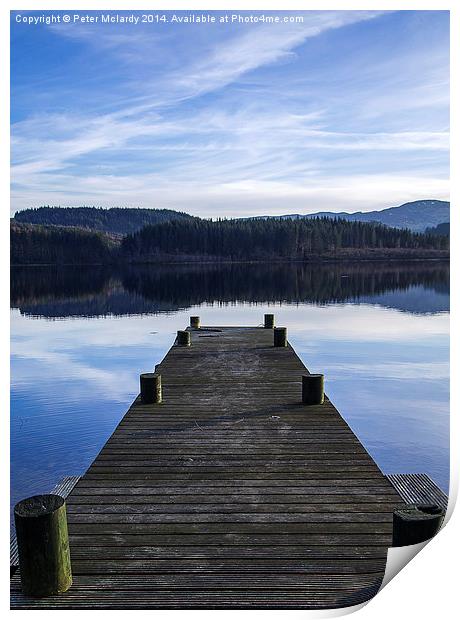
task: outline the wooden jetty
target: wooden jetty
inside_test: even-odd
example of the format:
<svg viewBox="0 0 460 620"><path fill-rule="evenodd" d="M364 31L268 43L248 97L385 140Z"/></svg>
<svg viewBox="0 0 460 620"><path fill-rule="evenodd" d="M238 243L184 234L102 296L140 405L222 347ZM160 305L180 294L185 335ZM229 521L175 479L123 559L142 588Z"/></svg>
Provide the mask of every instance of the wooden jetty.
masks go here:
<svg viewBox="0 0 460 620"><path fill-rule="evenodd" d="M302 375L310 374L291 346L274 346L274 329L230 327L190 328L191 346L173 345L155 372L161 375L162 403L146 404L138 396L87 472L79 479L66 500L73 578L73 586L63 594L42 598L22 594L18 570L12 579L12 609L197 609L320 609L346 607L369 600L379 589L385 570L387 551L392 542L392 512L406 503L398 491L404 480L388 481L328 398L320 406L302 404Z"/></svg>

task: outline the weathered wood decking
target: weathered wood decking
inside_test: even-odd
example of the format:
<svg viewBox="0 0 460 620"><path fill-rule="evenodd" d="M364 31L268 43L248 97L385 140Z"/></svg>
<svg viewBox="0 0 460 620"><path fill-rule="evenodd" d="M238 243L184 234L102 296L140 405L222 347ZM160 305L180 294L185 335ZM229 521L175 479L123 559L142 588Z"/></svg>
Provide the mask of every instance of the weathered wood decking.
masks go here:
<svg viewBox="0 0 460 620"><path fill-rule="evenodd" d="M387 477L403 500L409 504L413 503L424 504L433 504L447 510L448 504L448 497L433 481L427 474L392 474Z"/></svg>
<svg viewBox="0 0 460 620"><path fill-rule="evenodd" d="M385 570L387 549L391 544L393 510L404 503L329 400L322 406L301 405L301 375L307 371L291 347L273 348L273 330L260 328L210 328L192 331L192 347L172 347L156 371L162 374L164 402L160 405L143 405L138 397L85 475L81 478L67 499L74 586L63 595L33 600L21 594L18 574L12 580L12 608L290 608L301 609L345 607L367 600L377 592Z"/></svg>

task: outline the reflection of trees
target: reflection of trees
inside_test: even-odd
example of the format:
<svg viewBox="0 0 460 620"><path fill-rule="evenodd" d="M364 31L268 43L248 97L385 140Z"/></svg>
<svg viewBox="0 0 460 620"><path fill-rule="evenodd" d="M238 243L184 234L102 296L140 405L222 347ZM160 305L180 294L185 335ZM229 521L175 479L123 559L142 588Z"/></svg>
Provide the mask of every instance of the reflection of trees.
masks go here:
<svg viewBox="0 0 460 620"><path fill-rule="evenodd" d="M114 315L166 312L206 303L248 302L253 303L279 302L290 303L330 303L356 300L391 292L398 293L416 285L440 293L449 293L449 266L447 262L392 263L267 264L173 265L115 268L60 268L52 267L30 268L16 268L12 269L11 294L12 306L20 308L23 313L50 317Z"/></svg>
<svg viewBox="0 0 460 620"><path fill-rule="evenodd" d="M108 283L111 273L106 269L97 267L93 268L81 267L53 267L42 266L38 267L11 267L11 305L15 307L25 304L57 299L76 298L80 299L85 296L103 293Z"/></svg>

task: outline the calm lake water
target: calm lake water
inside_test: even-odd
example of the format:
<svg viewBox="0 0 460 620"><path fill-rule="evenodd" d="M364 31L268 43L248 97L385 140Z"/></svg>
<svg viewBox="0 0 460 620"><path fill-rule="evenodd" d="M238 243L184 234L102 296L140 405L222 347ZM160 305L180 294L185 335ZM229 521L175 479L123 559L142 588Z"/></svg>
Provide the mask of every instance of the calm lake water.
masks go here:
<svg viewBox="0 0 460 620"><path fill-rule="evenodd" d="M444 262L322 265L252 265L139 267L119 270L100 268L13 268L12 273L11 300L12 314L11 503L33 494L47 492L63 476L81 474L87 469L137 394L139 373L150 370L160 361L173 342L176 330L188 326L189 314L199 314L204 325L259 325L266 311L275 312L278 325L288 326L289 339L310 371L326 374L326 392L385 474L426 472L447 492L449 477L449 266Z"/></svg>

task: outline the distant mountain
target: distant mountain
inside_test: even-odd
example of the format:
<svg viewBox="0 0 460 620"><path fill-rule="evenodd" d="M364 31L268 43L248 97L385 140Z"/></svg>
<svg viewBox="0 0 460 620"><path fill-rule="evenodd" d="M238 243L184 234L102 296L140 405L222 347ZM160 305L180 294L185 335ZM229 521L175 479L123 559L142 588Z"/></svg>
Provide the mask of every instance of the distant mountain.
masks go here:
<svg viewBox="0 0 460 620"><path fill-rule="evenodd" d="M72 207L67 208L46 206L17 212L14 216L13 221L21 223L71 227L75 227L114 234L123 236L135 232L148 225L153 225L175 220L193 219L188 214L172 210L164 209L120 208Z"/></svg>
<svg viewBox="0 0 460 620"><path fill-rule="evenodd" d="M425 231L426 234L439 235L449 236L450 234L450 222L444 222L440 224L439 224L435 227L428 227Z"/></svg>
<svg viewBox="0 0 460 620"><path fill-rule="evenodd" d="M146 226L160 224L176 220L187 221L194 219L200 220L186 213L167 209L117 208L74 207L70 208L46 206L17 212L12 218L13 222L51 226L76 227L123 236L137 232ZM424 232L428 228L432 228L450 222L450 202L435 200L420 200L378 211L349 213L345 212L321 212L310 214L295 214L276 216L262 216L241 219L267 219L278 218L290 220L319 217L341 218L348 221L377 222L394 228L408 228L415 232ZM434 234L443 234L441 231Z"/></svg>
<svg viewBox="0 0 460 620"><path fill-rule="evenodd" d="M409 202L397 207L393 207L377 211L348 213L344 212L335 213L333 212L321 212L304 215L298 214L278 216L284 219L294 219L320 217L324 217L341 218L349 221L378 222L391 227L400 228L408 228L415 232L424 232L427 227L435 227L439 224L450 221L450 203L446 201L434 200L417 200L419 201Z"/></svg>

